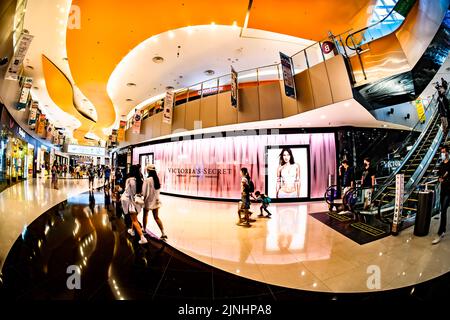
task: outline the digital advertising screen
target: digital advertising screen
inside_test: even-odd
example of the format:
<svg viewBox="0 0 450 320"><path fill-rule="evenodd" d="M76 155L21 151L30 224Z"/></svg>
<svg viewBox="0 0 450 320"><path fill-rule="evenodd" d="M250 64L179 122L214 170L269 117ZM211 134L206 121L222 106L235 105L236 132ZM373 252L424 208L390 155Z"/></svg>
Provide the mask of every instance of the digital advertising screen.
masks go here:
<svg viewBox="0 0 450 320"><path fill-rule="evenodd" d="M277 146L267 146L266 157L267 170L266 191L268 196L273 199L294 199L309 198L309 147L304 145L294 146L296 145L279 145Z"/></svg>

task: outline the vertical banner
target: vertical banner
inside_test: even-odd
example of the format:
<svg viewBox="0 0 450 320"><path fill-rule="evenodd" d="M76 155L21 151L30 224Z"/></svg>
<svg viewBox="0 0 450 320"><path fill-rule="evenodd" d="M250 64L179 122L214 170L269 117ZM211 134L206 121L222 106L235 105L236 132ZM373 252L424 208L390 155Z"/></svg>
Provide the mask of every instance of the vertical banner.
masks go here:
<svg viewBox="0 0 450 320"><path fill-rule="evenodd" d="M172 124L172 115L173 111L174 95L175 95L173 91L167 91L165 96L164 103L163 119L163 123Z"/></svg>
<svg viewBox="0 0 450 320"><path fill-rule="evenodd" d="M415 104L419 120L420 121L423 123L426 121L426 117L424 108L423 104L422 99L416 99L415 102Z"/></svg>
<svg viewBox="0 0 450 320"><path fill-rule="evenodd" d="M231 105L236 108L237 108L238 104L238 75L236 71L235 71L233 67L231 67Z"/></svg>
<svg viewBox="0 0 450 320"><path fill-rule="evenodd" d="M136 110L134 116L133 115L133 120L132 133L134 133L139 134L142 120L142 111L140 110ZM116 142L117 140L117 129L116 131Z"/></svg>
<svg viewBox="0 0 450 320"><path fill-rule="evenodd" d="M16 43L17 48L15 51L7 70L5 74L5 79L9 80L13 80L17 81L19 77L20 69L28 49L34 36L24 33L22 33L17 44Z"/></svg>
<svg viewBox="0 0 450 320"><path fill-rule="evenodd" d="M293 74L293 70L292 65L293 67L292 58L280 52L280 55L282 71L286 96L296 99L296 94L294 78Z"/></svg>
<svg viewBox="0 0 450 320"><path fill-rule="evenodd" d="M115 146L117 145L118 134L118 130L117 129L113 129L112 131L111 138L112 145Z"/></svg>
<svg viewBox="0 0 450 320"><path fill-rule="evenodd" d="M46 140L51 141L49 142L53 142L53 130L54 130L53 126L49 121L46 128Z"/></svg>
<svg viewBox="0 0 450 320"><path fill-rule="evenodd" d="M34 130L36 125L37 116L38 110L38 102L36 101L32 101L29 114L28 120L28 124L30 127L30 128Z"/></svg>
<svg viewBox="0 0 450 320"><path fill-rule="evenodd" d="M121 120L119 125L118 136L117 138L119 142L121 142L125 140L125 134L126 122L125 120Z"/></svg>
<svg viewBox="0 0 450 320"><path fill-rule="evenodd" d="M28 77L25 77L21 92L21 94L19 100L17 104L17 109L19 110L23 110L26 108L29 96L33 81L32 78Z"/></svg>
<svg viewBox="0 0 450 320"><path fill-rule="evenodd" d="M38 135L38 136L43 137L45 133L46 117L44 114L40 114L38 120L38 122L36 126L36 131Z"/></svg>
<svg viewBox="0 0 450 320"><path fill-rule="evenodd" d="M398 229L403 208L404 183L404 174L398 174L396 175L396 179L395 200L394 213L391 232L395 235L398 234L399 230Z"/></svg>

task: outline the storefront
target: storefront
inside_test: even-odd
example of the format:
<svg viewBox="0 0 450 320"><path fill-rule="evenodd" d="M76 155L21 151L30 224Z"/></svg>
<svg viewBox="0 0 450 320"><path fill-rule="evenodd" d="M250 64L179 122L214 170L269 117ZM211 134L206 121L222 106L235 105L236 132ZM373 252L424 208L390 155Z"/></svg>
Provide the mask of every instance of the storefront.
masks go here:
<svg viewBox="0 0 450 320"><path fill-rule="evenodd" d="M37 172L39 172L42 165L47 166L52 159L52 151L54 154L54 149L33 138L24 131L15 121L10 115L6 108L2 108L0 120L0 191L10 185L36 176Z"/></svg>
<svg viewBox="0 0 450 320"><path fill-rule="evenodd" d="M334 132L294 133L282 133L278 130L261 130L251 135L247 132L227 132L183 137L176 141L154 141L134 147L132 151L132 164L139 164L143 167L151 162L156 166L161 183L161 191L168 194L214 199L240 199L241 181L240 171L242 167L247 168L254 183L255 189L278 201L304 201L322 198L327 186L329 175L336 175L336 144Z"/></svg>

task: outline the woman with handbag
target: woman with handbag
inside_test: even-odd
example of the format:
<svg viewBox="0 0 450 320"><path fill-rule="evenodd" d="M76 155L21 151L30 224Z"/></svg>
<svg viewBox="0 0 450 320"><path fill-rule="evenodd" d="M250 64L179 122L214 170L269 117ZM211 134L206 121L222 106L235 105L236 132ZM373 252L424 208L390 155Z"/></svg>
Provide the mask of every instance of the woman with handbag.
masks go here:
<svg viewBox="0 0 450 320"><path fill-rule="evenodd" d="M128 178L125 183L125 190L121 197L121 201L123 210L125 215L129 213L132 223L132 225L128 232L131 236L135 236L134 228L140 237L139 244L143 244L147 243L147 239L145 237L143 233L140 225L138 221L137 216L142 207L144 203L140 195L142 188L142 180L137 166L133 165L130 168L130 173Z"/></svg>
<svg viewBox="0 0 450 320"><path fill-rule="evenodd" d="M143 225L144 233L146 228L148 217L148 213L151 209L154 219L161 231L161 235L160 239L164 240L167 239L167 236L164 232L163 224L159 217L158 213L161 203L159 198L160 190L161 185L154 165L150 164L146 167L147 177L144 181L142 189L142 194L144 198L144 202L143 221Z"/></svg>

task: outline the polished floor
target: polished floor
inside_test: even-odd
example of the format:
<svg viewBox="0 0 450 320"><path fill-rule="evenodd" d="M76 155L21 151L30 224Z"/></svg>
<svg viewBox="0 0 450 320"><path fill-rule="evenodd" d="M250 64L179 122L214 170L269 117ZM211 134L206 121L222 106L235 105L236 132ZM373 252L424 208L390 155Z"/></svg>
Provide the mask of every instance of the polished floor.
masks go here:
<svg viewBox="0 0 450 320"><path fill-rule="evenodd" d="M330 300L361 301L392 299L409 301L450 297L450 276L447 272L450 264L449 239L431 247L431 236L420 238L412 236L412 228L406 230L397 237L389 237L361 246L331 229L309 215L324 209L321 203L272 205L273 219L258 219L250 229L236 226L235 204L194 200L163 196L161 214L169 237L167 244L150 236L148 245L139 245L136 240L127 234L123 218L102 190L91 193L87 192L87 181L64 181L56 191L38 180L25 183L14 192L0 193L0 201L11 197L10 205L2 206L0 226L8 242L2 240L2 299L145 299L161 300L174 299L227 300L256 299L260 301L326 301ZM68 290L67 285L67 266L76 265L81 268L81 290ZM368 289L368 267L378 266L382 274L379 288ZM149 232L159 235L156 225L150 219ZM431 228L436 229L436 220Z"/></svg>

